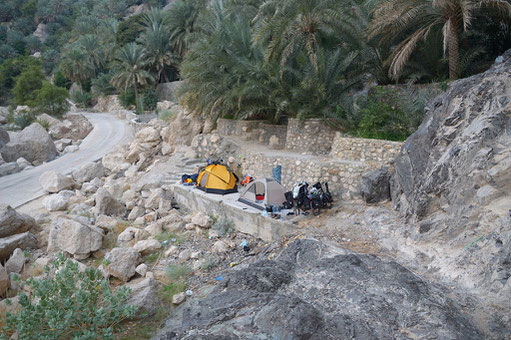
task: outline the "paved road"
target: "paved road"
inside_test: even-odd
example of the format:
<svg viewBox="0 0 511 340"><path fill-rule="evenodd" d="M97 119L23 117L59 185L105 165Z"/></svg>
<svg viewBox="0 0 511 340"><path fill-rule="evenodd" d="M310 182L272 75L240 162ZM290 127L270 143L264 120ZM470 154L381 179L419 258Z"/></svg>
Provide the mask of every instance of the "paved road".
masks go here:
<svg viewBox="0 0 511 340"><path fill-rule="evenodd" d="M114 115L102 113L81 113L93 124L93 129L87 137L81 143L80 148L77 152L64 155L51 162L41 165L30 170L24 171L16 174L0 177L0 203L5 203L14 207L18 207L44 194L39 182L39 178L41 174L47 171L56 171L64 174L68 174L77 169L85 163L98 160L110 151L117 145L125 142L129 140L131 136L131 130L126 121L117 119Z"/></svg>

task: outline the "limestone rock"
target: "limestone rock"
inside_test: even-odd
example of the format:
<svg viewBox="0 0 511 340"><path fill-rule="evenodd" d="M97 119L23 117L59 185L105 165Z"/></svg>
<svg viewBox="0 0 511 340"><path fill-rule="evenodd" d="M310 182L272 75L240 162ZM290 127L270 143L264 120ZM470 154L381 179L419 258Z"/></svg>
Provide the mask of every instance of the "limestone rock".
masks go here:
<svg viewBox="0 0 511 340"><path fill-rule="evenodd" d="M57 193L63 190L68 189L73 189L76 184L73 179L69 176L65 176L55 171L49 171L44 173L40 176L39 181L43 189L44 190L49 193Z"/></svg>
<svg viewBox="0 0 511 340"><path fill-rule="evenodd" d="M16 160L16 162L21 170L23 170L28 167L32 166L32 164L25 159L21 157Z"/></svg>
<svg viewBox="0 0 511 340"><path fill-rule="evenodd" d="M16 234L22 233L28 231L33 228L36 224L35 220L31 217L27 215L19 213L9 205L0 204L0 238L10 236Z"/></svg>
<svg viewBox="0 0 511 340"><path fill-rule="evenodd" d="M165 251L165 257L170 257L168 256L173 255L177 253L178 249L178 247L173 245L169 249Z"/></svg>
<svg viewBox="0 0 511 340"><path fill-rule="evenodd" d="M157 96L160 101L167 101L171 102L175 104L177 101L175 94L178 88L182 86L184 82L182 81L176 81L172 82L164 83L157 85L157 91L156 89Z"/></svg>
<svg viewBox="0 0 511 340"><path fill-rule="evenodd" d="M184 262L188 261L191 257L192 251L189 249L185 249L179 253L178 258L180 262Z"/></svg>
<svg viewBox="0 0 511 340"><path fill-rule="evenodd" d="M106 231L112 230L112 229L116 227L119 222L118 221L118 220L113 217L104 215L100 215L96 218L95 223L95 225L100 228Z"/></svg>
<svg viewBox="0 0 511 340"><path fill-rule="evenodd" d="M54 142L55 145L57 150L60 152L63 152L66 147L72 144L72 140L67 138L63 138L65 139L61 139Z"/></svg>
<svg viewBox="0 0 511 340"><path fill-rule="evenodd" d="M152 127L146 127L136 133L136 139L141 142L146 143L150 143L157 142L160 140L160 136L159 131Z"/></svg>
<svg viewBox="0 0 511 340"><path fill-rule="evenodd" d="M11 163L0 164L0 177L2 176L6 176L12 174L17 173L21 171L21 169L17 163L18 162L9 162Z"/></svg>
<svg viewBox="0 0 511 340"><path fill-rule="evenodd" d="M281 338L283 334L290 339L403 339L426 338L479 339L484 337L476 327L443 292L393 261L383 260L373 255L353 253L347 250L326 245L314 240L297 240L292 243L275 258L269 260L265 258L243 268L224 274L224 278L215 285L206 297L190 298L168 318L165 327L154 337L161 339L172 337L177 339L208 338L215 339L236 338L239 333L250 338ZM182 302L182 294L175 302ZM413 320L413 325L402 321Z"/></svg>
<svg viewBox="0 0 511 340"><path fill-rule="evenodd" d="M7 262L5 266L5 270L6 269L8 273L17 273L17 274L21 273L23 267L28 260L23 251L19 248L16 248L13 253Z"/></svg>
<svg viewBox="0 0 511 340"><path fill-rule="evenodd" d="M38 38L41 43L44 43L50 34L47 32L47 28L46 24L42 23L39 23L37 27L33 34L36 38Z"/></svg>
<svg viewBox="0 0 511 340"><path fill-rule="evenodd" d="M130 278L134 276L136 272L136 268L141 261L141 257L139 253L132 248L114 248L109 252L105 258L105 259L111 263L106 268L111 275L123 281L127 282Z"/></svg>
<svg viewBox="0 0 511 340"><path fill-rule="evenodd" d="M94 226L90 226L72 219L61 216L54 220L51 227L48 245L48 250L55 249L65 251L73 255L79 259L87 258L91 253L100 249L102 245L103 235L103 231L99 228Z"/></svg>
<svg viewBox="0 0 511 340"><path fill-rule="evenodd" d="M10 140L9 134L1 128L0 129L0 149L2 149Z"/></svg>
<svg viewBox="0 0 511 340"><path fill-rule="evenodd" d="M182 293L175 294L172 298L172 303L176 305L178 305L184 302L186 298L186 296L185 292L180 292Z"/></svg>
<svg viewBox="0 0 511 340"><path fill-rule="evenodd" d="M138 265L136 269L136 273L142 276L142 277L146 277L145 276L148 270L148 266L144 263L143 263L139 265Z"/></svg>
<svg viewBox="0 0 511 340"><path fill-rule="evenodd" d="M142 317L148 317L152 316L157 312L159 305L158 291L158 287L157 283L154 279L150 278L145 278L139 282L129 283L125 285L131 289L131 298L127 301L127 305L132 305L138 308L138 312L135 318Z"/></svg>
<svg viewBox="0 0 511 340"><path fill-rule="evenodd" d="M145 231L151 235L151 236L155 236L162 233L163 231L161 227L158 223L153 223L151 224L145 228Z"/></svg>
<svg viewBox="0 0 511 340"><path fill-rule="evenodd" d="M71 153L75 152L79 150L79 146L77 145L68 145L70 146L65 147L63 152L64 154Z"/></svg>
<svg viewBox="0 0 511 340"><path fill-rule="evenodd" d="M85 164L79 169L73 172L72 176L75 181L80 184L91 181L95 178L103 177L105 175L105 171L101 161L97 162L92 162Z"/></svg>
<svg viewBox="0 0 511 340"><path fill-rule="evenodd" d="M360 190L362 197L366 203L376 203L384 201L390 199L390 173L388 168L384 167L366 173L362 175L361 184L361 188Z"/></svg>
<svg viewBox="0 0 511 340"><path fill-rule="evenodd" d="M160 249L161 249L162 245L159 241L152 239L148 239L150 240L142 240L137 242L133 247L136 251L137 250L140 254L145 255L152 253Z"/></svg>
<svg viewBox="0 0 511 340"><path fill-rule="evenodd" d="M10 279L8 273L4 267L0 264L0 294L1 296L5 296L5 294L9 288L10 284Z"/></svg>
<svg viewBox="0 0 511 340"><path fill-rule="evenodd" d="M212 226L213 222L211 218L205 214L201 212L199 212L193 217L191 222L196 225L197 225L202 228L209 228Z"/></svg>
<svg viewBox="0 0 511 340"><path fill-rule="evenodd" d="M139 206L135 206L131 211L128 216L128 220L131 221L133 221L137 219L137 218L145 215L145 210L143 207Z"/></svg>
<svg viewBox="0 0 511 340"><path fill-rule="evenodd" d="M45 162L53 160L57 155L57 151L53 142L50 136L42 126L37 123L33 123L21 131L12 135L10 142L1 149L0 152L3 158L7 162L15 162L18 158L22 157L31 163L35 165L41 164Z"/></svg>
<svg viewBox="0 0 511 340"><path fill-rule="evenodd" d="M215 242L213 246L213 251L217 253L223 253L227 252L229 248L227 244L223 241L221 240L219 240Z"/></svg>
<svg viewBox="0 0 511 340"><path fill-rule="evenodd" d="M143 231L140 229L132 227L127 227L123 232L118 235L117 242L119 247L133 247L136 243L142 239L143 235Z"/></svg>
<svg viewBox="0 0 511 340"><path fill-rule="evenodd" d="M47 197L43 202L43 204L48 211L61 211L65 210L68 206L68 205L70 198L74 196L76 194L72 191L68 190L64 190L56 194L54 194Z"/></svg>
<svg viewBox="0 0 511 340"><path fill-rule="evenodd" d="M16 248L27 249L37 248L37 240L33 234L29 232L17 234L8 237L0 238L0 261L6 260L12 253Z"/></svg>
<svg viewBox="0 0 511 340"><path fill-rule="evenodd" d="M112 216L123 216L126 214L126 210L125 206L114 198L112 196L109 191L103 188L99 188L97 192L95 198L96 205L94 211L95 216L103 215Z"/></svg>

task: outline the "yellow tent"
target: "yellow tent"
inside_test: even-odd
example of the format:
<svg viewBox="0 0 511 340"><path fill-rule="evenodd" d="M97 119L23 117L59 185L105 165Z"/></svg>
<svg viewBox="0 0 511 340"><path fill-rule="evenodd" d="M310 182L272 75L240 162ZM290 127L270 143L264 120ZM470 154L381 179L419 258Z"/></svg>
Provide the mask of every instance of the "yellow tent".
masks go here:
<svg viewBox="0 0 511 340"><path fill-rule="evenodd" d="M204 191L208 193L223 194L221 195L237 192L237 185L236 187L237 178L235 174L225 165L221 164L211 164L200 170L197 179L197 188Z"/></svg>

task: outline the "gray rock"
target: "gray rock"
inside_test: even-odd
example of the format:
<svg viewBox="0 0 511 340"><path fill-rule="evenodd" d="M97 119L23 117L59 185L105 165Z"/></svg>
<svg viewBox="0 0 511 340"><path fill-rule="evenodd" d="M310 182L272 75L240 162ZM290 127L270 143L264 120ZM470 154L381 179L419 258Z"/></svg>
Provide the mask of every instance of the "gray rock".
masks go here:
<svg viewBox="0 0 511 340"><path fill-rule="evenodd" d="M65 139L61 139L54 142L55 145L57 150L60 152L63 152L66 147L72 144L72 140L68 138L63 138Z"/></svg>
<svg viewBox="0 0 511 340"><path fill-rule="evenodd" d="M25 168L30 167L33 165L25 159L24 158L20 158L16 160L16 162L18 165L20 169L20 170L24 170Z"/></svg>
<svg viewBox="0 0 511 340"><path fill-rule="evenodd" d="M63 152L64 154L71 153L75 152L79 150L79 146L77 145L71 145L66 147L65 147Z"/></svg>
<svg viewBox="0 0 511 340"><path fill-rule="evenodd" d="M9 134L1 128L0 129L0 149L4 148L2 147L9 143L10 139Z"/></svg>
<svg viewBox="0 0 511 340"><path fill-rule="evenodd" d="M183 81L177 81L173 82L158 84L157 87L157 96L160 101L168 101L177 102L177 97L176 99L175 93L178 88L183 85Z"/></svg>
<svg viewBox="0 0 511 340"><path fill-rule="evenodd" d="M105 176L105 171L101 161L97 162L92 162L85 164L79 169L73 172L72 175L73 178L77 183L82 184L82 183L92 181L93 179Z"/></svg>
<svg viewBox="0 0 511 340"><path fill-rule="evenodd" d="M130 283L125 285L131 289L131 296L127 303L128 305L132 305L137 307L138 311L135 317L135 319L153 316L156 313L159 306L158 289L157 283L154 279L150 278L145 278L138 282Z"/></svg>
<svg viewBox="0 0 511 340"><path fill-rule="evenodd" d="M321 339L439 339L482 339L482 334L474 325L442 291L429 284L395 262L381 259L373 255L359 254L312 240L297 240L292 243L273 260L262 259L244 268L224 274L222 280L203 298L190 298L175 311L154 339Z"/></svg>
<svg viewBox="0 0 511 340"><path fill-rule="evenodd" d="M4 204L0 204L0 237L5 237L25 232L36 226L35 220L31 217L25 214L20 214L14 209L10 206Z"/></svg>
<svg viewBox="0 0 511 340"><path fill-rule="evenodd" d="M119 247L133 247L137 242L141 240L143 235L143 231L140 229L133 227L127 227L124 231L119 234L117 238L117 242Z"/></svg>
<svg viewBox="0 0 511 340"><path fill-rule="evenodd" d="M128 220L131 221L133 221L137 219L137 218L145 215L145 210L143 207L139 206L135 206L131 211L128 216Z"/></svg>
<svg viewBox="0 0 511 340"><path fill-rule="evenodd" d="M95 216L103 215L112 216L122 216L126 215L126 207L121 203L114 198L112 196L108 190L101 188L97 191L95 199L96 205L94 211Z"/></svg>
<svg viewBox="0 0 511 340"><path fill-rule="evenodd" d="M26 249L30 249L37 248L37 240L33 234L29 232L24 232L26 233L16 234L8 237L0 238L0 261L6 260L13 252L17 248Z"/></svg>
<svg viewBox="0 0 511 340"><path fill-rule="evenodd" d="M41 43L44 43L50 34L47 32L47 28L46 24L42 23L40 23L37 27L33 34L35 37L39 39Z"/></svg>
<svg viewBox="0 0 511 340"><path fill-rule="evenodd" d="M172 299L172 303L176 305L178 305L184 302L186 298L186 296L185 292L183 292L173 295Z"/></svg>
<svg viewBox="0 0 511 340"><path fill-rule="evenodd" d="M8 162L15 162L18 158L22 157L34 165L53 160L58 154L53 141L50 136L42 126L37 123L33 123L20 132L13 134L9 143L4 146L0 151L1 154L4 160Z"/></svg>
<svg viewBox="0 0 511 340"><path fill-rule="evenodd" d="M44 173L40 176L39 181L43 189L44 190L49 193L57 193L63 190L69 189L73 189L76 184L73 179L69 176L65 176L55 171L49 171Z"/></svg>
<svg viewBox="0 0 511 340"><path fill-rule="evenodd" d="M110 263L106 268L111 275L121 280L126 282L135 275L137 266L141 261L141 255L135 250L131 248L113 248L105 257Z"/></svg>
<svg viewBox="0 0 511 340"><path fill-rule="evenodd" d="M17 273L17 274L21 273L23 267L28 260L28 259L20 248L16 248L13 253L9 259L6 263L5 268L6 269L8 273Z"/></svg>
<svg viewBox="0 0 511 340"><path fill-rule="evenodd" d="M360 192L362 197L366 203L376 203L384 201L390 199L390 173L388 167L383 167L366 173L362 175Z"/></svg>
<svg viewBox="0 0 511 340"><path fill-rule="evenodd" d="M5 268L0 264L0 295L5 296L9 288L10 284L10 279L8 274Z"/></svg>
<svg viewBox="0 0 511 340"><path fill-rule="evenodd" d="M61 216L54 220L51 226L48 244L48 251L53 250L60 250L65 251L75 256L76 258L81 259L87 258L91 253L100 249L102 245L103 235L103 231L99 228L94 226L90 226L71 218Z"/></svg>
<svg viewBox="0 0 511 340"><path fill-rule="evenodd" d="M0 176L5 176L16 173L20 172L22 170L16 162L11 162L9 163L1 164L0 167Z"/></svg>
<svg viewBox="0 0 511 340"><path fill-rule="evenodd" d="M162 246L160 242L156 240L152 239L148 239L150 240L142 240L137 242L133 247L136 251L137 250L140 254L145 255L158 251Z"/></svg>

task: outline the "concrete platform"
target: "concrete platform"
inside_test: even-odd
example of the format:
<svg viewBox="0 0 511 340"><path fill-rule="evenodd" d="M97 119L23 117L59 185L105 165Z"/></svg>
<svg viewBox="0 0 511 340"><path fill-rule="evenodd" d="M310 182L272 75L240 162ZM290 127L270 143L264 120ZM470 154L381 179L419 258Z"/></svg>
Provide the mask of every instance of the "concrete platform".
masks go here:
<svg viewBox="0 0 511 340"><path fill-rule="evenodd" d="M181 206L191 210L200 211L208 215L213 215L219 218L226 218L232 221L236 230L259 238L265 241L270 242L284 235L291 233L296 227L289 221L262 216L260 210L249 206L238 201L239 193L223 195L208 194L194 187L178 184L174 186L174 194L176 202Z"/></svg>

